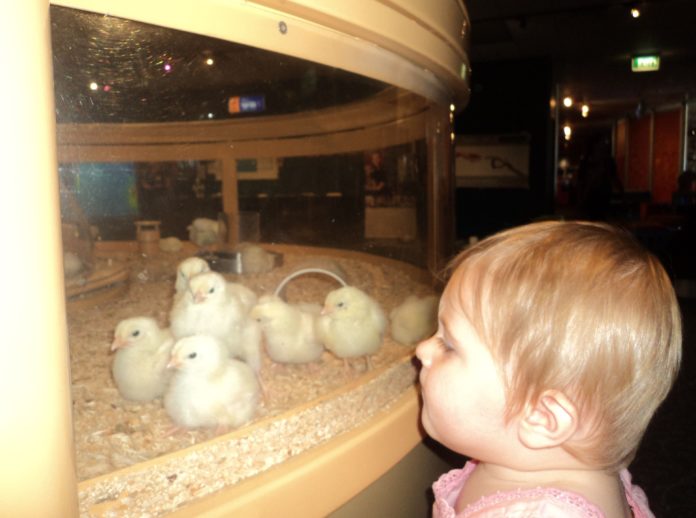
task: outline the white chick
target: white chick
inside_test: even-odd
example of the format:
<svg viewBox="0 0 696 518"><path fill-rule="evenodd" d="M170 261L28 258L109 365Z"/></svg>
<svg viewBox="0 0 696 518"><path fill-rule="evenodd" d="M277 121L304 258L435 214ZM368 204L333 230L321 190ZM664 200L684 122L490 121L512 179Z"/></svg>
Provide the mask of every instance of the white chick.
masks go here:
<svg viewBox="0 0 696 518"><path fill-rule="evenodd" d="M378 303L362 290L352 286L345 286L332 291L327 295L322 313L317 322L317 331L320 339L326 348L339 357L344 359L365 356L368 369L370 364L369 355L376 353L381 346L387 322L385 315Z"/></svg>
<svg viewBox="0 0 696 518"><path fill-rule="evenodd" d="M403 303L396 307L390 312L391 332L392 338L398 342L405 345L413 345L434 334L437 328L438 308L439 298L433 295L420 298L414 295L410 295L405 299Z"/></svg>
<svg viewBox="0 0 696 518"><path fill-rule="evenodd" d="M177 426L186 428L215 427L219 430L231 427L236 428L248 422L253 418L260 400L260 387L255 374L251 368L241 361L229 358L223 344L214 337L206 335L194 335L177 341L172 351L169 367L177 369L164 398L164 409Z"/></svg>
<svg viewBox="0 0 696 518"><path fill-rule="evenodd" d="M239 283L231 282L227 282L227 292L238 297L246 314L248 314L257 302L258 297L254 291L247 287Z"/></svg>
<svg viewBox="0 0 696 518"><path fill-rule="evenodd" d="M75 276L84 270L85 265L77 254L69 251L64 252L64 275L66 278Z"/></svg>
<svg viewBox="0 0 696 518"><path fill-rule="evenodd" d="M189 240L200 247L205 247L217 243L224 234L225 232L225 226L220 222L206 218L196 218L187 228L189 235Z"/></svg>
<svg viewBox="0 0 696 518"><path fill-rule="evenodd" d="M223 341L232 356L239 357L250 365L258 373L261 366L261 331L258 323L248 317L246 308L234 290L230 290L225 279L220 273L210 271L199 274L189 279L189 288L184 295L175 300L170 315L170 323L172 332L177 339L196 334L205 334L214 336Z"/></svg>
<svg viewBox="0 0 696 518"><path fill-rule="evenodd" d="M275 261L275 256L260 246L251 244L245 244L240 246L240 256L242 268L242 273L247 274L256 274L267 273L273 269Z"/></svg>
<svg viewBox="0 0 696 518"><path fill-rule="evenodd" d="M179 238L171 236L173 237L167 237L161 238L158 244L160 250L171 253L180 251L183 247L183 244Z"/></svg>
<svg viewBox="0 0 696 518"><path fill-rule="evenodd" d="M314 310L307 306L300 306L287 303L279 297L274 295L263 295L250 313L251 318L259 322L265 338L266 350L272 360L279 363L307 363L319 360L325 348L319 341L315 331L315 321L322 307L313 304Z"/></svg>
<svg viewBox="0 0 696 518"><path fill-rule="evenodd" d="M195 275L211 271L209 264L203 259L194 255L193 257L189 257L180 262L177 267L177 274L175 284L175 291L177 297L181 296L188 288L190 279Z"/></svg>
<svg viewBox="0 0 696 518"><path fill-rule="evenodd" d="M166 368L170 353L174 343L173 337L168 329L161 329L153 318L146 317L136 317L123 320L116 326L111 350L116 351L114 357L112 365L112 374L117 387L121 395L128 400L143 402L150 401L163 395L171 374Z"/></svg>

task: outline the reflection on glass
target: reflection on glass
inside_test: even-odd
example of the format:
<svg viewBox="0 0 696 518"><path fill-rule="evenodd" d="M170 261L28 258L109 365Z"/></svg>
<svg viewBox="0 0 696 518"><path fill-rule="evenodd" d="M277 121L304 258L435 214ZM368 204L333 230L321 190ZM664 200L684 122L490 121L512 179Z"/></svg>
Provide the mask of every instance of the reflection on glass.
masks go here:
<svg viewBox="0 0 696 518"><path fill-rule="evenodd" d="M63 190L69 191L102 241L135 239L135 220L160 220L162 237L188 238L187 228L195 218L231 220L237 231L230 234L232 241L239 239L239 211L259 214L260 241L317 245L371 251L425 266L425 235L426 150L423 127L420 138L403 138L394 131L381 141L365 134L381 125L394 125L404 113L398 101L400 95L384 84L337 69L225 41L59 7L52 7L56 107L59 135L70 135L62 149L70 149L71 156L62 156L60 172ZM335 152L330 140L323 140L326 121L335 125L330 110L351 105L353 119L341 120L334 137L347 152ZM257 152L243 152L231 162L221 159L242 141ZM299 143L283 154L274 142L291 136ZM174 133L170 128L185 121L197 122L195 137L183 125ZM261 128L258 123L270 118L279 124ZM205 129L206 120L211 120L209 138ZM379 100L385 94L396 103ZM221 124L234 124L228 133ZM413 96L402 98L414 105ZM249 139L244 128L257 137Z"/></svg>

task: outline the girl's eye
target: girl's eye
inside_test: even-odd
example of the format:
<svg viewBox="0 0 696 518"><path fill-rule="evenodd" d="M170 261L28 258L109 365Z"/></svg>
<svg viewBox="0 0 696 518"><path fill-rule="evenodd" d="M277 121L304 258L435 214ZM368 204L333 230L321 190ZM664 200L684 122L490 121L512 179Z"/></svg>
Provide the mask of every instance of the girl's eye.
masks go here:
<svg viewBox="0 0 696 518"><path fill-rule="evenodd" d="M453 352L454 352L454 348L450 345L450 343L443 338L442 337L438 337L438 342L442 348L444 352L448 353Z"/></svg>

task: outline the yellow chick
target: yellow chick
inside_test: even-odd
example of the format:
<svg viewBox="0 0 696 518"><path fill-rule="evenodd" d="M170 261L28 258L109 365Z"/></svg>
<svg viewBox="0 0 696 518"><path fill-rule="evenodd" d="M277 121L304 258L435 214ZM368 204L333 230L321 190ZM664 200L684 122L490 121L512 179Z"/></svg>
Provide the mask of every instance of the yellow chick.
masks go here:
<svg viewBox="0 0 696 518"><path fill-rule="evenodd" d="M228 282L227 285L227 291L238 298L242 305L242 307L247 315L257 302L258 297L254 291L240 283Z"/></svg>
<svg viewBox="0 0 696 518"><path fill-rule="evenodd" d="M163 395L171 374L166 368L174 342L171 332L167 329L161 329L153 318L145 317L135 317L123 320L116 326L111 349L115 353L112 365L112 376L120 393L125 399L141 402L150 401Z"/></svg>
<svg viewBox="0 0 696 518"><path fill-rule="evenodd" d="M195 218L187 228L189 235L189 240L200 247L205 247L216 243L222 239L226 232L224 223L206 218Z"/></svg>
<svg viewBox="0 0 696 518"><path fill-rule="evenodd" d="M260 387L256 376L251 367L241 361L229 358L225 347L216 337L205 335L195 335L178 340L174 346L168 366L177 370L164 397L164 409L177 426L186 428L215 427L220 431L230 427L236 428L250 421L255 414L260 400Z"/></svg>
<svg viewBox="0 0 696 518"><path fill-rule="evenodd" d="M410 295L400 305L396 307L390 312L391 334L392 338L403 345L413 345L434 334L437 328L438 310L439 298L433 295L420 298L414 295Z"/></svg>
<svg viewBox="0 0 696 518"><path fill-rule="evenodd" d="M197 334L203 334L215 336L223 342L228 349L231 356L237 357L248 363L258 373L261 366L261 331L257 322L248 317L248 311L235 288L231 288L223 276L219 273L211 271L198 274L191 278L186 295L176 299L170 312L170 324L173 335L177 339Z"/></svg>
<svg viewBox="0 0 696 518"><path fill-rule="evenodd" d="M317 322L317 331L320 340L328 350L340 358L365 357L368 368L370 364L369 356L375 353L380 349L387 322L384 312L376 301L360 289L352 286L345 286L330 292L326 297L323 310Z"/></svg>
<svg viewBox="0 0 696 518"><path fill-rule="evenodd" d="M263 295L251 311L250 316L260 324L265 339L266 351L272 360L279 363L307 363L317 361L321 356L324 349L315 332L315 323L321 309L320 305L294 305L286 302L277 295Z"/></svg>
<svg viewBox="0 0 696 518"><path fill-rule="evenodd" d="M175 284L175 297L181 297L188 288L190 279L196 275L211 271L209 264L203 259L196 256L192 256L180 262L177 267L177 274Z"/></svg>
<svg viewBox="0 0 696 518"><path fill-rule="evenodd" d="M248 243L240 245L239 250L242 269L242 273L247 274L256 274L267 273L273 269L275 262L275 256L260 246Z"/></svg>

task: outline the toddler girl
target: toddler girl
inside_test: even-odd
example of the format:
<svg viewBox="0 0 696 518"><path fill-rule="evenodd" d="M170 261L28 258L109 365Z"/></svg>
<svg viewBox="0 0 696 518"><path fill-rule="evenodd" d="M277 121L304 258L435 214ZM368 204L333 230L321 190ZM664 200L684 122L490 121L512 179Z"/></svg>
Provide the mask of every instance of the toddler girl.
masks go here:
<svg viewBox="0 0 696 518"><path fill-rule="evenodd" d="M451 449L473 459L464 468L444 474L433 486L435 494L434 517L652 517L644 492L631 483L627 467L654 412L666 396L677 373L681 355L681 325L678 305L671 283L661 264L629 235L608 225L578 222L542 222L508 230L492 236L465 250L453 261L453 273L440 300L438 333L418 345L417 356L423 365L420 376L423 398L422 422L429 435Z"/></svg>

